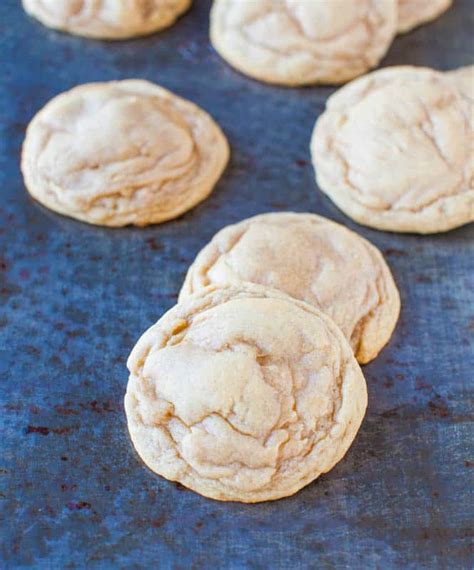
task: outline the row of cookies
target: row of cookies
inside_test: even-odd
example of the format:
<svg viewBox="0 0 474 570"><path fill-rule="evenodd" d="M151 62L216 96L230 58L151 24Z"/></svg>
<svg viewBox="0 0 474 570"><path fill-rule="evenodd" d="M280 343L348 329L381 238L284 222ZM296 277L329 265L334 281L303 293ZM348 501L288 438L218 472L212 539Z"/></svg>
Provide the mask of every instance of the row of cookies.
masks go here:
<svg viewBox="0 0 474 570"><path fill-rule="evenodd" d="M452 0L354 0L215 0L211 12L210 36L215 49L232 66L247 75L265 82L294 86L321 83L341 84L358 76L377 66L388 50L396 34L408 31L420 24L432 20L449 8ZM49 27L88 37L107 39L121 39L149 34L169 26L191 6L191 0L123 0L115 3L93 0L22 0L25 10Z"/></svg>
<svg viewBox="0 0 474 570"><path fill-rule="evenodd" d="M90 223L111 226L135 225L140 226L167 221L180 215L207 197L220 177L229 159L229 145L220 128L205 111L160 87L141 79L79 86L53 99L34 118L28 127L22 155L22 169L26 186L33 197L52 210ZM388 231L426 233L446 231L474 220L474 65L454 72L444 73L425 68L395 67L379 70L350 83L329 98L325 111L317 120L311 143L311 151L319 187L349 216L361 224Z"/></svg>
<svg viewBox="0 0 474 570"><path fill-rule="evenodd" d="M367 403L367 388L359 365L374 358L390 337L398 317L400 302L396 285L380 253L371 244L341 226L314 215L285 213L260 216L224 229L205 247L189 270L178 304L142 337L129 358L130 378L125 402L130 435L139 454L154 471L215 499L254 502L288 496L331 468L345 455L361 424ZM168 220L187 210L210 193L230 155L225 137L209 116L192 104L148 82L128 81L82 86L51 101L30 124L23 151L22 168L29 191L51 209L87 221L106 225L145 224ZM416 231L437 231L472 221L472 173L469 169L469 147L472 137L469 71L461 71L451 78L430 70L396 68L372 75L368 84L355 82L346 88L355 100L333 118L330 104L315 129L312 148L316 170L337 176L324 191L343 205L352 191L369 212L361 222L372 226L373 211L396 210L395 230L410 231L399 224L407 212L421 212L431 225L415 223ZM382 167L386 161L395 180L387 195L380 197L374 164L379 157ZM435 181L445 184L426 191L431 151L445 159L447 172L437 167ZM434 218L424 213L426 193L436 205ZM408 91L405 107L395 95ZM405 167L413 152L419 156ZM344 210L357 219L351 208Z"/></svg>
<svg viewBox="0 0 474 570"><path fill-rule="evenodd" d="M278 499L294 493L330 469L345 455L358 431L367 407L367 386L359 364L371 361L389 340L398 319L401 301L393 277L380 252L370 243L345 227L314 214L274 213L258 216L222 229L200 253L190 267L176 305L141 337L128 359L130 375L124 404L131 438L140 457L155 472L213 499L228 501L255 502Z"/></svg>
<svg viewBox="0 0 474 570"><path fill-rule="evenodd" d="M138 453L154 471L215 499L252 502L286 497L333 467L346 453L362 421L368 400L365 381L354 354L362 364L374 358L391 336L401 307L395 283L380 253L371 244L339 225L312 214L269 214L226 228L202 251L190 269L177 306L144 335L129 358L130 376L126 399L126 410L131 436ZM36 117L29 129L23 153L23 170L27 183L49 208L97 223L146 223L163 211L163 203L173 213L192 183L200 190L209 189L227 159L225 139L208 115L157 87L138 80L102 85L83 86L57 98ZM170 201L152 201L162 179L167 183ZM185 111L191 127L184 128L182 118ZM206 142L196 150L193 140Z"/></svg>
<svg viewBox="0 0 474 570"><path fill-rule="evenodd" d="M280 213L258 216L223 229L205 246L189 269L176 306L142 336L128 360L130 375L125 402L128 424L134 447L147 465L157 473L214 499L253 502L277 499L292 494L333 467L346 453L362 422L367 403L367 387L359 364L371 361L391 337L399 315L400 301L396 286L381 253L368 242L336 223L311 214ZM347 133L356 135L351 162L363 155L367 136L372 157L364 158L370 171L379 151L381 161L399 160L389 173L397 185L410 175L417 185L390 221L399 224L409 214L421 216L412 222L420 232L451 228L453 221L472 221L472 178L470 145L472 141L470 78L472 69L458 71L448 76L427 69L395 68L376 73L345 88L352 100L345 113L355 109L356 119L342 115L334 120L332 135L342 137L342 142L319 143L320 123L316 127L312 145L338 157L351 150ZM410 200L426 198L422 190L439 177L449 186L432 188L429 209L412 207ZM348 170L338 169L328 161L326 168L336 174L344 173L343 181L355 178ZM369 97L369 110L364 114L354 103ZM349 165L363 181L362 165ZM427 181L429 163L436 176ZM405 95L400 108L397 103L401 92ZM445 171L434 161L437 157L446 167ZM406 165L405 153L415 161Z"/></svg>

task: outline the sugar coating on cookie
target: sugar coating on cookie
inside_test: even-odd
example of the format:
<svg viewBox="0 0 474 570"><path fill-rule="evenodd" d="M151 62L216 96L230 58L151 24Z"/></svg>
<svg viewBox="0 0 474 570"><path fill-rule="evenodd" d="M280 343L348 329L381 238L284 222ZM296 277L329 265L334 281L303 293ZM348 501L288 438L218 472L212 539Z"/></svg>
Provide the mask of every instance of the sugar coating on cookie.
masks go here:
<svg viewBox="0 0 474 570"><path fill-rule="evenodd" d="M398 291L390 271L380 251L362 237L342 226L322 217L313 214L273 213L254 217L222 229L200 252L188 272L180 294L180 301L210 285L236 284L248 282L275 288L319 308L331 317L341 329L350 343L359 362L364 363L374 359L390 338L398 319L401 304Z"/></svg>
<svg viewBox="0 0 474 570"><path fill-rule="evenodd" d="M173 24L179 16L189 8L192 0L116 0L112 1L104 0L23 0L24 9L46 26L63 31L82 36L101 39L122 39L150 34Z"/></svg>
<svg viewBox="0 0 474 570"><path fill-rule="evenodd" d="M89 84L77 87L53 99L36 115L28 127L22 155L22 170L27 188L34 198L52 210L90 223L111 226L135 225L142 226L175 218L194 206L209 195L226 165L229 155L228 144L221 130L208 114L195 105L154 84L139 79L114 82Z"/></svg>
<svg viewBox="0 0 474 570"><path fill-rule="evenodd" d="M244 74L265 82L293 86L318 83L343 83L375 67L387 51L395 34L397 23L397 0L354 0L350 2L344 0L215 0L212 8L210 33L213 46L225 60Z"/></svg>
<svg viewBox="0 0 474 570"><path fill-rule="evenodd" d="M398 33L408 32L420 25L431 21L437 18L447 10L452 4L452 0L399 0Z"/></svg>
<svg viewBox="0 0 474 570"><path fill-rule="evenodd" d="M312 155L319 187L349 216L361 224L380 229L401 232L431 233L446 231L474 220L474 199L472 107L456 86L443 74L426 68L394 67L375 72L353 82L328 99L326 110L316 123L311 145Z"/></svg>
<svg viewBox="0 0 474 570"><path fill-rule="evenodd" d="M130 377L125 400L125 406L131 438L139 455L152 470L170 480L177 481L205 496L224 501L256 502L276 499L291 495L330 469L345 455L361 424L367 404L366 384L363 375L343 334L329 318L315 308L278 292L255 286L209 288L173 308L141 337L128 359Z"/></svg>

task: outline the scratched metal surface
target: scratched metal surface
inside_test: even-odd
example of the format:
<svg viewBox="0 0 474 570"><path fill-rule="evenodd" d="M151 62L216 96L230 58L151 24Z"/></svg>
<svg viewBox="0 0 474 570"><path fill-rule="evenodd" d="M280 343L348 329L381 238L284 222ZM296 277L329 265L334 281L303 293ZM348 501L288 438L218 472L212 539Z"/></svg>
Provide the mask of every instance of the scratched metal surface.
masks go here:
<svg viewBox="0 0 474 570"><path fill-rule="evenodd" d="M474 363L474 226L426 238L377 232L353 224L316 190L308 150L311 128L332 88L288 90L261 85L236 74L209 47L207 32L208 1L197 0L191 12L169 31L147 39L111 44L83 40L51 32L24 16L17 0L2 0L0 8L0 143L0 361L1 389L0 442L1 568L385 568L470 568L472 563L472 387ZM138 336L175 302L185 271L197 252L220 227L257 213L287 209L320 213L356 229L385 252L401 291L404 311L392 342L375 362L365 368L370 394L369 412L351 451L335 469L290 499L253 506L213 502L155 476L140 463L128 439L122 403L127 377L125 359ZM233 148L232 162L213 195L205 203L175 222L146 229L106 230L54 215L31 201L24 189L18 167L19 151L27 121L52 96L80 82L141 76L160 83L208 109L225 129ZM455 7L437 22L396 40L384 64L424 64L446 69L474 61L471 32L474 27L474 2L458 0Z"/></svg>

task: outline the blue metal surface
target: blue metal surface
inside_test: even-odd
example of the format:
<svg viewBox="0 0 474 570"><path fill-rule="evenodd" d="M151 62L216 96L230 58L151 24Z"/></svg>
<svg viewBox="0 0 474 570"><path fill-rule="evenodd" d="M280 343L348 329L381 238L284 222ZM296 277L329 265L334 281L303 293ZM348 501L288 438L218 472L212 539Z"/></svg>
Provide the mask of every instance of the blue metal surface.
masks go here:
<svg viewBox="0 0 474 570"><path fill-rule="evenodd" d="M0 367L1 383L0 448L1 568L341 568L466 569L472 567L473 476L472 387L474 363L474 226L430 237L381 233L357 226L339 212L315 187L308 147L312 126L332 88L289 90L261 85L235 73L210 49L207 32L209 0L196 0L193 8L173 29L147 39L118 43L89 41L52 32L27 18L16 0L2 0L0 7L0 199ZM128 439L122 403L127 377L125 359L138 336L175 302L184 274L195 253L224 225L261 212L286 209L321 213L356 230L384 250L402 293L402 318L392 341L376 361L365 368L370 396L367 418L349 454L334 470L293 497L277 502L250 506L213 502L155 476L140 463ZM146 229L111 230L93 227L48 212L27 197L19 172L19 151L28 120L52 96L82 82L132 77L151 79L202 105L220 122L234 149L231 164L211 198L177 221ZM455 7L438 21L396 40L384 64L424 64L446 69L473 62L474 6L472 0L457 0Z"/></svg>

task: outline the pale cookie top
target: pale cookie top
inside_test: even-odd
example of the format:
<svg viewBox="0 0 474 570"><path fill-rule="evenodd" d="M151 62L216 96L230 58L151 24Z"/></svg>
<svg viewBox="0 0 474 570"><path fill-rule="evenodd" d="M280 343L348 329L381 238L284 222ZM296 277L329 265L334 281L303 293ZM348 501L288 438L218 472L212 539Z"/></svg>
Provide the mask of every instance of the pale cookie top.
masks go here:
<svg viewBox="0 0 474 570"><path fill-rule="evenodd" d="M329 98L326 110L317 122L312 139L312 153L319 187L348 215L360 223L380 229L403 232L431 233L449 230L474 220L473 135L471 124L472 106L446 75L429 69L409 67L393 67L373 73L351 83Z"/></svg>
<svg viewBox="0 0 474 570"><path fill-rule="evenodd" d="M315 308L278 292L255 286L237 288L209 288L173 308L141 337L128 360L130 375L125 402L129 429L136 450L150 468L168 479L179 482L205 496L220 500L250 502L272 500L291 495L334 466L345 454L359 429L367 404L366 384L362 373L344 336L330 319Z"/></svg>
<svg viewBox="0 0 474 570"><path fill-rule="evenodd" d="M349 340L357 359L362 363L372 360L389 340L397 321L400 309L400 301L398 291L388 267L380 252L371 243L344 227L314 214L276 213L258 216L227 227L220 231L199 254L189 270L180 295L181 300L209 285L236 284L244 281L272 287L320 308L333 319Z"/></svg>
<svg viewBox="0 0 474 570"><path fill-rule="evenodd" d="M375 67L387 51L395 34L397 23L397 0L291 0L215 0L211 14L211 41L221 56L237 69L253 78L272 83L295 86L316 83L343 83Z"/></svg>
<svg viewBox="0 0 474 570"><path fill-rule="evenodd" d="M46 26L78 35L95 38L110 39L121 39L149 34L169 26L174 23L179 16L189 8L192 0L42 0L23 0L23 5L26 11Z"/></svg>
<svg viewBox="0 0 474 570"><path fill-rule="evenodd" d="M399 9L398 32L405 33L422 24L434 20L447 10L452 4L452 0L398 0L399 4Z"/></svg>
<svg viewBox="0 0 474 570"><path fill-rule="evenodd" d="M229 154L228 144L220 129L208 114L195 105L154 84L140 80L123 81L82 85L53 99L35 117L29 125L23 149L22 168L27 188L34 198L53 210L91 223L113 226L132 224L141 226L168 220L181 214L202 200L211 192L227 163Z"/></svg>

